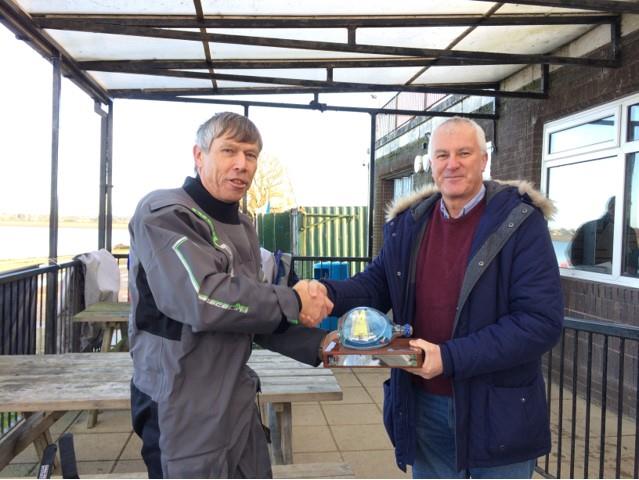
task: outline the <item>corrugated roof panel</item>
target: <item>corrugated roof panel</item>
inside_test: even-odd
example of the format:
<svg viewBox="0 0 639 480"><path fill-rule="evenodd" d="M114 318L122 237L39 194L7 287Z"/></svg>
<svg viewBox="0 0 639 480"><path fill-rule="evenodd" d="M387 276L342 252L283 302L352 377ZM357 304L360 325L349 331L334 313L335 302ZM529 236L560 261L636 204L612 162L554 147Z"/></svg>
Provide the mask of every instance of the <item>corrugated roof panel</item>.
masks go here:
<svg viewBox="0 0 639 480"><path fill-rule="evenodd" d="M210 79L194 79L186 78L166 77L150 75L107 72L97 72L93 71L89 73L107 89L126 89L131 88L136 89L147 88L151 89L160 88L211 88L212 84Z"/></svg>
<svg viewBox="0 0 639 480"><path fill-rule="evenodd" d="M358 58L374 58L379 56L377 55L334 51L330 52L319 50L298 49L264 46L244 45L220 43L210 43L211 53L214 59L262 59L266 60L271 59L327 59L335 58L339 59Z"/></svg>
<svg viewBox="0 0 639 480"><path fill-rule="evenodd" d="M381 68L374 67L372 68L349 68L335 69L333 75L334 81L349 82L373 83L386 84L403 84L415 75L422 67L395 67L391 68L379 67Z"/></svg>
<svg viewBox="0 0 639 480"><path fill-rule="evenodd" d="M51 37L57 41L64 49L78 61L99 60L109 60L128 59L132 60L147 59L205 59L204 52L201 42L117 35L97 33L56 30L47 30Z"/></svg>
<svg viewBox="0 0 639 480"><path fill-rule="evenodd" d="M224 74L254 76L277 77L297 79L316 80L322 81L326 80L326 71L323 69L234 69L230 70L224 69L215 69L216 73ZM202 69L201 72L205 72Z"/></svg>
<svg viewBox="0 0 639 480"><path fill-rule="evenodd" d="M454 50L465 50L489 52L515 53L532 54L549 53L560 46L586 33L593 26L585 25L539 25L535 26L501 26L479 27L474 30L457 45Z"/></svg>
<svg viewBox="0 0 639 480"><path fill-rule="evenodd" d="M205 15L352 15L361 14L368 15L466 13L483 13L492 6L493 2L476 2L465 0L406 0L391 2L387 0L324 0L320 1L314 0L202 0L202 5ZM192 0L156 0L152 2L145 0L20 0L19 2L28 12L35 13L57 12L61 13L126 14L194 14L195 10Z"/></svg>
<svg viewBox="0 0 639 480"><path fill-rule="evenodd" d="M207 33L214 33L247 36L271 38L281 38L299 40L330 42L339 42L343 43L347 42L347 31L343 28L310 28L306 29L298 28L244 28L226 29L208 28Z"/></svg>
<svg viewBox="0 0 639 480"><path fill-rule="evenodd" d="M522 65L490 65L486 66L461 66L431 67L413 83L413 85L434 83L439 84L471 83L476 82L482 83L487 82L496 82L522 68Z"/></svg>
<svg viewBox="0 0 639 480"><path fill-rule="evenodd" d="M422 27L390 28L361 28L357 29L356 38L358 43L364 44L419 48L433 48L440 49L445 48L457 37L466 30L466 27Z"/></svg>
<svg viewBox="0 0 639 480"><path fill-rule="evenodd" d="M170 14L174 15L181 14L195 14L193 0L157 0L151 1L141 0L23 0L17 0L29 13L36 13L87 14Z"/></svg>
<svg viewBox="0 0 639 480"><path fill-rule="evenodd" d="M444 2L440 0L406 0L390 2L386 0L319 0L202 0L203 10L207 15L226 14L265 15L358 15L431 14L452 13L456 14L469 13L482 13L488 10L493 4L492 2L479 2L464 0L448 0Z"/></svg>

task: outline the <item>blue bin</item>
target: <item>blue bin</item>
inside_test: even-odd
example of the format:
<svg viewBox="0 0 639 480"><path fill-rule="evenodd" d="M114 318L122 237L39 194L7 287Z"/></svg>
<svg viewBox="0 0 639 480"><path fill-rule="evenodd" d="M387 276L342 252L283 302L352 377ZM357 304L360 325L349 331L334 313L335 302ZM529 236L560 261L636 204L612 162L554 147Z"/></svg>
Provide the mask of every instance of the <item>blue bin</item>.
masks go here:
<svg viewBox="0 0 639 480"><path fill-rule="evenodd" d="M318 262L313 265L313 278L318 280L323 279L341 280L349 278L349 265L347 262L329 261L324 262ZM329 316L320 322L319 327L330 331L338 329L337 328L338 317Z"/></svg>

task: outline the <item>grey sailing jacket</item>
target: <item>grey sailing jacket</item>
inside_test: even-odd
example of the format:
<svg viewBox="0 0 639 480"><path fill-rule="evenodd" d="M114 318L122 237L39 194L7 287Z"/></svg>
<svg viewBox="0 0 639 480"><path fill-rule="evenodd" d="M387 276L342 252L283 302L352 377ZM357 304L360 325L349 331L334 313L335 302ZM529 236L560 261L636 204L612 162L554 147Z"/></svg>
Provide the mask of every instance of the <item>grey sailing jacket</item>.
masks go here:
<svg viewBox="0 0 639 480"><path fill-rule="evenodd" d="M130 349L134 367L133 384L158 404L162 466L164 477L268 477L270 473L265 438L254 439L256 428L260 427L255 405L255 396L259 386L259 377L246 365L251 352L252 341L311 365L317 365L319 345L326 331L287 324L286 320L296 319L299 313L298 299L290 288L260 282L260 255L257 235L248 218L240 213L236 223L225 223L216 218L216 212L209 208L208 213L182 188L152 192L141 200L130 223L131 246L129 282L132 312L129 324Z"/></svg>

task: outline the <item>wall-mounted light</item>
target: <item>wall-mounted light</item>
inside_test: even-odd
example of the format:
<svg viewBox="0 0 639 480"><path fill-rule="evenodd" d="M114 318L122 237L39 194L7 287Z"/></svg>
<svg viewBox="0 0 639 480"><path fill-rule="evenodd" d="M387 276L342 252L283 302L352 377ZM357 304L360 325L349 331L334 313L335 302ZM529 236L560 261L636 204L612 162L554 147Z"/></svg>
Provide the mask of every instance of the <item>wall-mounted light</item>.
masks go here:
<svg viewBox="0 0 639 480"><path fill-rule="evenodd" d="M425 172L430 172L430 163L428 155L428 147L430 140L431 132L427 132L424 136L424 140L422 144L422 149L424 153L419 153L415 156L414 161L414 173Z"/></svg>

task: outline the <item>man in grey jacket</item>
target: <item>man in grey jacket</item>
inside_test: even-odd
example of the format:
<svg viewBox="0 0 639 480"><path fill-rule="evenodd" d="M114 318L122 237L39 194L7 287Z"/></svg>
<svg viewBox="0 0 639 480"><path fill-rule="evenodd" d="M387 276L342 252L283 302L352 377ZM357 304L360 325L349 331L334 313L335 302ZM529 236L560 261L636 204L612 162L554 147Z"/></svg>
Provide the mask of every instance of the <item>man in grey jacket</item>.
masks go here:
<svg viewBox="0 0 639 480"><path fill-rule="evenodd" d="M271 471L266 442L255 400L260 378L247 366L253 342L311 365L319 364L319 350L327 332L313 327L333 308L328 298L311 298L305 283L292 288L260 282L260 253L257 235L249 218L239 212L239 201L251 185L262 144L261 136L254 124L241 115L226 112L217 114L199 127L193 153L197 178L188 177L181 188L154 191L141 200L130 223L130 276L131 312L129 334L134 371L131 387L132 426L143 441L142 453L150 478L198 478L271 477Z"/></svg>

